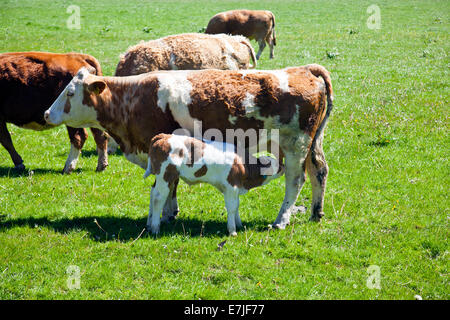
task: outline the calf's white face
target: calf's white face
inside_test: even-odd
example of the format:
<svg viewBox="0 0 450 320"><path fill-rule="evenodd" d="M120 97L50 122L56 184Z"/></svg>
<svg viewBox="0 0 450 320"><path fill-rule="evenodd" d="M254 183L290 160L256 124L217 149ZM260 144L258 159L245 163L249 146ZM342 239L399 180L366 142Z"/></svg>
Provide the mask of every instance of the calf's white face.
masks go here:
<svg viewBox="0 0 450 320"><path fill-rule="evenodd" d="M63 123L72 127L80 128L83 127L93 127L103 129L98 122L97 117L97 112L92 106L86 105L83 102L86 93L91 93L100 94L106 88L106 84L103 81L90 78L91 76L88 70L82 67L62 92L49 109L45 112L44 117L47 122L52 125L59 125Z"/></svg>

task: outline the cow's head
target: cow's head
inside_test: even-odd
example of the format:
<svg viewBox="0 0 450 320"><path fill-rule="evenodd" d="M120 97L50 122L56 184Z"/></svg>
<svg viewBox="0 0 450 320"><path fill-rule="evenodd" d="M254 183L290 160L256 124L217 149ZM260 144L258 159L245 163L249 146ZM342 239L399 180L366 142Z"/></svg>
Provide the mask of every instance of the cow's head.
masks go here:
<svg viewBox="0 0 450 320"><path fill-rule="evenodd" d="M44 117L48 124L59 125L63 123L72 127L92 127L101 128L97 118L97 113L95 107L95 96L100 95L104 92L107 87L106 83L99 77L92 75L87 69L83 67L78 72L47 111L45 112Z"/></svg>

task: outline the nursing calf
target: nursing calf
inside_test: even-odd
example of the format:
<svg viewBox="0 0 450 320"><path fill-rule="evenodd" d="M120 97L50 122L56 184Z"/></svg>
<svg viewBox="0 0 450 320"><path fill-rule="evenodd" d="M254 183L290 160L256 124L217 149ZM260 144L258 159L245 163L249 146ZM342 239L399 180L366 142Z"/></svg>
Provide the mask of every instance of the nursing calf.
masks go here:
<svg viewBox="0 0 450 320"><path fill-rule="evenodd" d="M240 154L235 152L235 145L227 143L212 141L202 141L191 137L179 135L159 134L153 138L150 145L148 165L144 178L151 174L156 175L155 185L151 189L150 209L146 228L154 233L159 233L160 217L163 207L176 184L179 178L189 184L194 184L202 182L210 184L223 193L228 216L228 230L231 236L237 235L236 228L242 226L238 211L239 205L239 195L245 194L251 189L265 184L283 174L284 168L278 164L278 160L265 156L254 158L249 152L244 153L244 159Z"/></svg>
<svg viewBox="0 0 450 320"><path fill-rule="evenodd" d="M283 202L274 226L283 230L289 223L291 214L296 211L295 203L305 180L305 173L309 174L313 191L311 211L311 220L319 220L323 215L323 203L328 169L322 147L324 129L332 108L333 92L329 72L320 65L314 64L300 67L293 67L280 70L235 70L158 71L130 77L101 77L90 74L82 68L45 114L47 122L54 125L64 123L68 125L81 124L104 129L116 140L127 159L145 169L148 165L148 154L152 138L160 133L171 133L182 127L195 137L196 124L201 124L200 133L203 137L210 130L225 136L230 132L248 132L253 130L259 133L269 133L267 139L278 144L280 160L284 159L286 188ZM166 203L163 210L167 214L174 214L177 209L175 192Z"/></svg>

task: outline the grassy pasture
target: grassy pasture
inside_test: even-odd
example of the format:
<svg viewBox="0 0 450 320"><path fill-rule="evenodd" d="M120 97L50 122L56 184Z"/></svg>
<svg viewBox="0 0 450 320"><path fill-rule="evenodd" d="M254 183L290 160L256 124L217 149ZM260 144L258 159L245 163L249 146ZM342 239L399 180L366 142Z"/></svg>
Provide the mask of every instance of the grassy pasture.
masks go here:
<svg viewBox="0 0 450 320"><path fill-rule="evenodd" d="M266 228L275 219L284 194L284 177L241 197L240 214L246 228L235 238L227 237L225 208L221 194L208 185L188 186L181 182L179 189L180 216L174 223L164 226L157 238L144 234L136 241L145 225L149 201L149 190L154 178L142 179L143 171L119 155L110 155L110 165L104 173L95 173L97 159L93 139L89 137L76 171L68 177L60 174L69 150L66 128L62 127L41 133L9 126L15 145L29 170L21 176L11 171L12 163L6 150L0 147L0 299L413 299L417 293L425 299L449 299L449 203L447 195L449 183L449 21L450 3L446 1L377 1L381 19L380 29L369 29L366 22L371 14L366 11L373 1L83 1L18 1L2 0L0 12L0 52L21 51L85 52L98 58L107 76L113 74L120 53L139 41L178 33L199 31L215 13L234 8L267 9L275 13L277 41L274 60L269 60L267 47L257 68L272 69L318 62L331 71L335 94L335 107L325 134L324 146L330 171L325 202L325 217L321 223L308 223L309 214L295 216L285 231L271 231ZM66 27L68 5L79 5L81 14L81 30L71 30ZM69 265L80 269L80 289L71 289L67 286ZM367 285L372 264L380 269L380 289L370 289ZM310 206L311 188L307 180L297 203ZM217 250L218 244L224 241L223 250Z"/></svg>

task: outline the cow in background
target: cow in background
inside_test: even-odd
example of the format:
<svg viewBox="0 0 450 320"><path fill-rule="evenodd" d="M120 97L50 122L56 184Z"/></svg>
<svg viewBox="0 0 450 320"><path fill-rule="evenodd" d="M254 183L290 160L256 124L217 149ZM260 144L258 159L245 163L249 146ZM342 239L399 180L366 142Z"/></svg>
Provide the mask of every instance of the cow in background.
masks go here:
<svg viewBox="0 0 450 320"><path fill-rule="evenodd" d="M257 60L266 46L266 42L270 47L270 58L274 59L274 46L276 45L275 24L275 19L273 14L271 11L261 10L233 10L219 13L212 17L207 26L205 33L210 34L217 34L222 33L234 35L241 35L246 37L251 40L253 39L257 41L259 45L259 50L256 56Z"/></svg>
<svg viewBox="0 0 450 320"><path fill-rule="evenodd" d="M102 75L100 64L95 58L89 55L74 53L62 54L43 52L18 52L0 54L0 142L10 154L16 170L21 171L25 169L24 161L14 148L10 134L7 129L6 123L12 123L20 127L35 130L42 130L54 127L46 123L44 119L44 113L69 83L80 68L85 67L94 75ZM62 173L69 173L74 170L83 146L88 136L86 129L70 127L67 128L71 144L70 152ZM108 166L107 149L107 136L102 130L91 128L97 146L98 158L97 172L103 170ZM70 108L69 104L66 108Z"/></svg>

